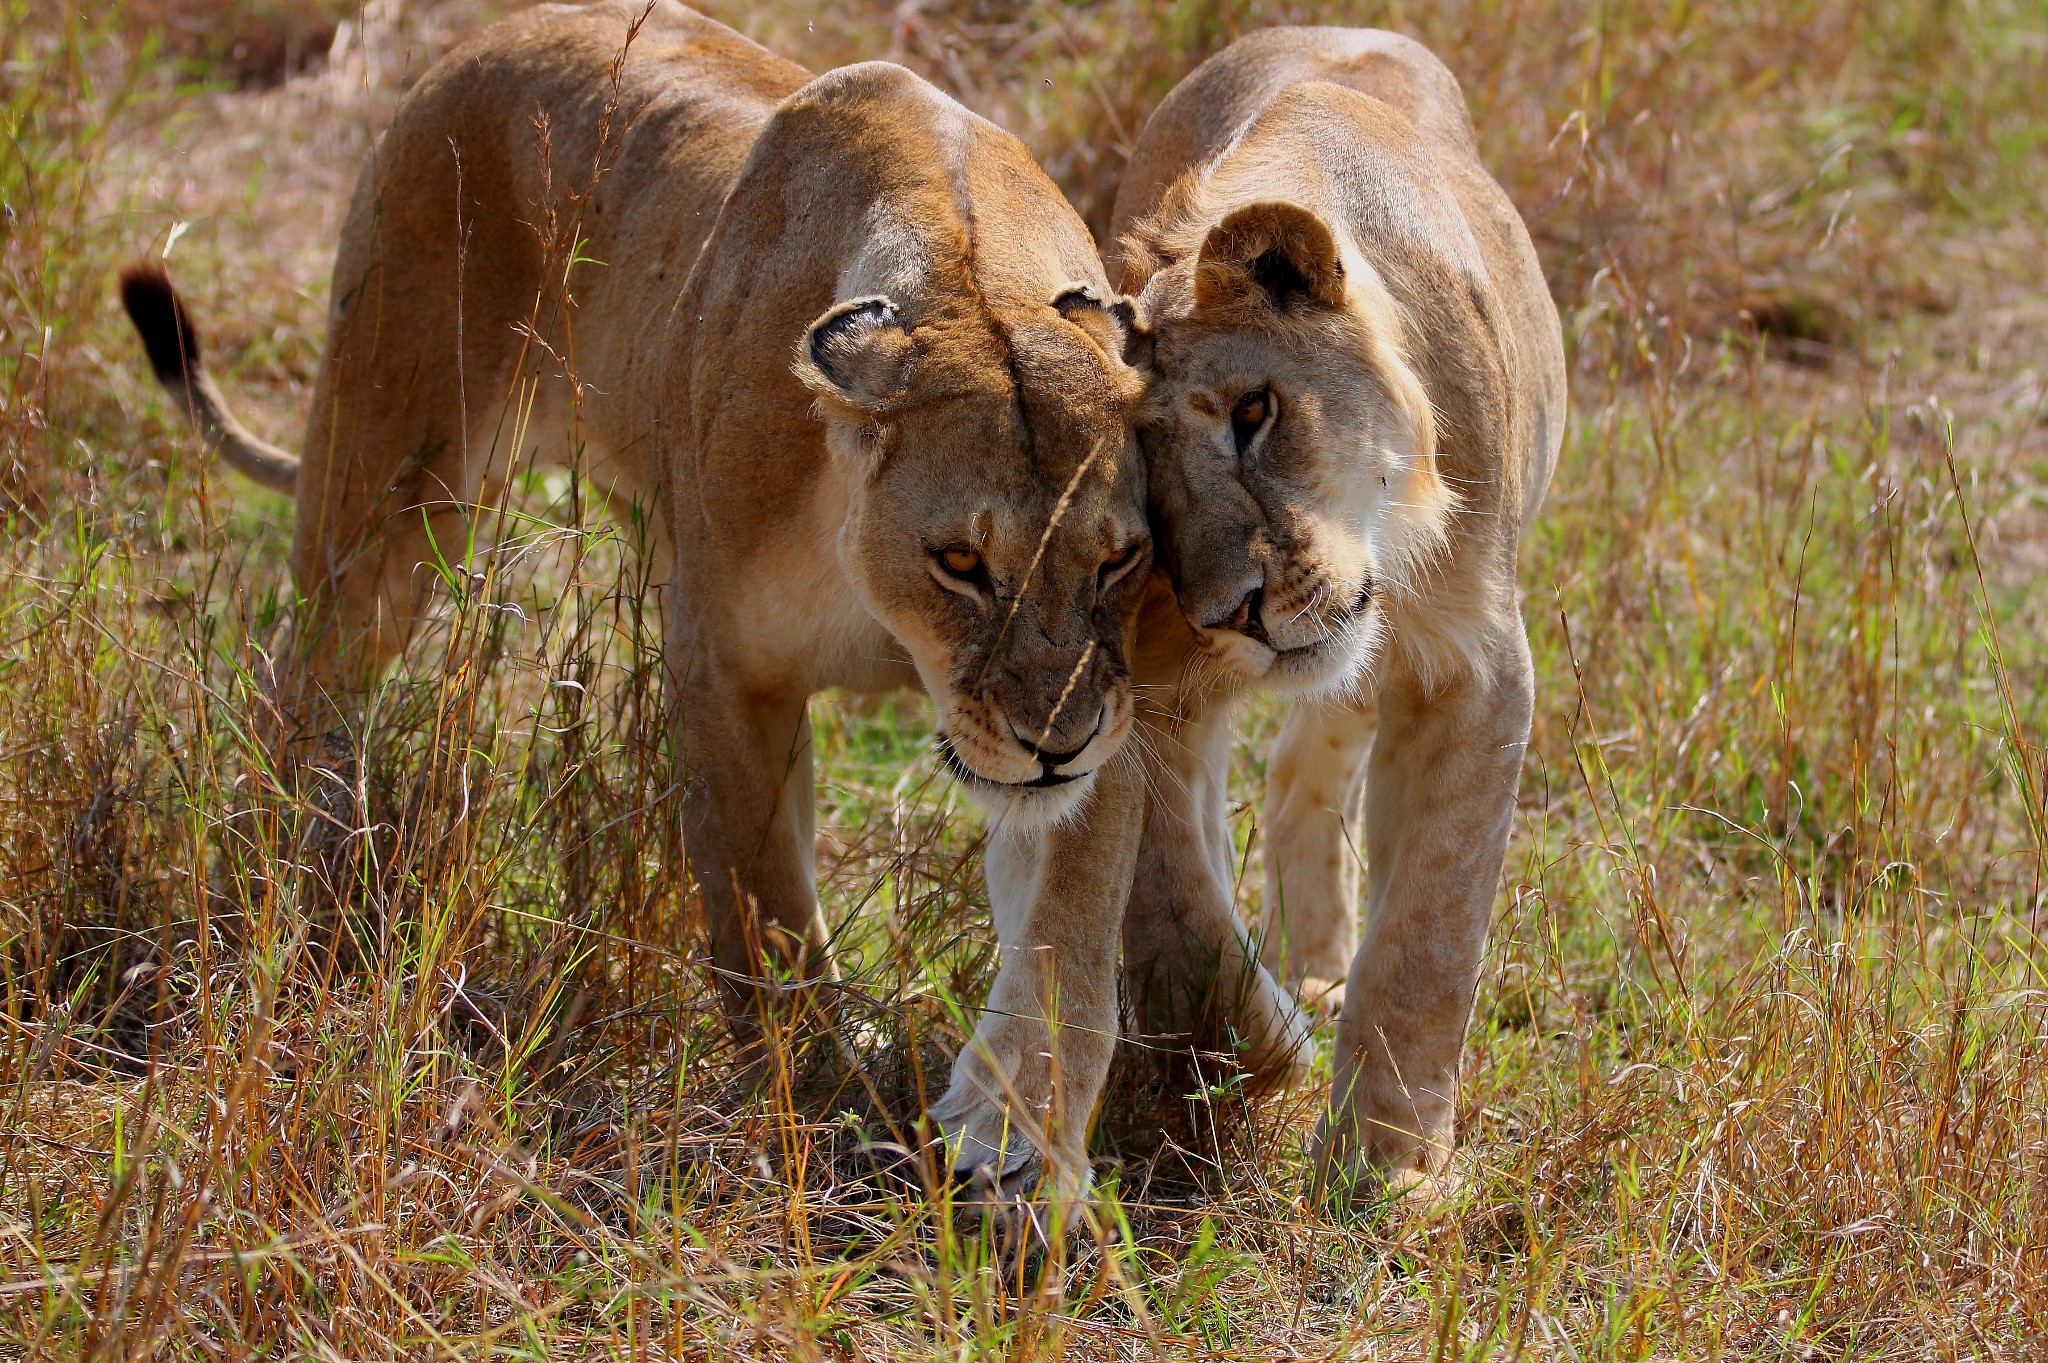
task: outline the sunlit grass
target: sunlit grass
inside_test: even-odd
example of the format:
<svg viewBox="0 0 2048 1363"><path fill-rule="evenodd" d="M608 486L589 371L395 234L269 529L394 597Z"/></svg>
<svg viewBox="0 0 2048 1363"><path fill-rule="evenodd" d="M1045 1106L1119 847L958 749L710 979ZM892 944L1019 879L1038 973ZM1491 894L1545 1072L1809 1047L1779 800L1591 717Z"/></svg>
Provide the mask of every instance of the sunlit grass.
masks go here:
<svg viewBox="0 0 2048 1363"><path fill-rule="evenodd" d="M1440 1220L1331 1220L1301 1196L1317 1090L1249 1106L1220 1073L1167 1083L1129 1058L1097 1134L1099 1197L1063 1260L1020 1278L936 1198L866 1177L861 1142L900 1138L935 1085L992 964L977 819L935 769L922 699L818 700L819 883L849 965L844 1018L872 1062L851 1076L793 1037L778 1083L741 1086L701 964L702 926L673 837L654 620L622 532L556 477L523 489L509 551L412 652L361 732L361 783L288 799L260 743L264 670L287 607L288 505L196 462L112 308L112 272L170 237L231 392L287 434L315 360L336 202L396 94L482 7L361 8L333 66L271 91L210 89L262 79L199 41L145 42L160 18L316 22L337 10L193 2L99 13L0 5L0 201L0 1156L0 1349L28 1357L1109 1357L2033 1358L2048 1334L2048 1019L2042 975L2048 546L2043 13L2025 3L1669 6L1520 0L1324 11L1150 2L732 10L724 16L812 65L893 55L1023 134L1098 228L1143 115L1191 64L1242 29L1278 19L1389 23L1430 40L1465 81L1487 155L1531 222L1573 341L1573 428L1522 572L1540 682L1536 732L1465 1069L1461 1200ZM1278 711L1254 708L1235 772L1246 909L1258 907L1260 763ZM352 881L338 896L315 869L338 837Z"/></svg>

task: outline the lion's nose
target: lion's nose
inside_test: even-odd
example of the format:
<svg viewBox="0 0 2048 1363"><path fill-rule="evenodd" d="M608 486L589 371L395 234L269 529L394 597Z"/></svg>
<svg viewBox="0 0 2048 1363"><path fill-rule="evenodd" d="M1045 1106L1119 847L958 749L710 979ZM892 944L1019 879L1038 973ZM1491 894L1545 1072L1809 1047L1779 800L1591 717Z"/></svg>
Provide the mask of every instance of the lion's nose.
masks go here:
<svg viewBox="0 0 2048 1363"><path fill-rule="evenodd" d="M1109 707L1106 701L1098 712L1095 724L1076 746L1064 751L1053 749L1046 743L1054 736L1048 731L1036 735L1013 720L1009 723L1012 735L1019 744L1033 753L1046 771L1051 772L1079 759L1103 728L1107 719Z"/></svg>

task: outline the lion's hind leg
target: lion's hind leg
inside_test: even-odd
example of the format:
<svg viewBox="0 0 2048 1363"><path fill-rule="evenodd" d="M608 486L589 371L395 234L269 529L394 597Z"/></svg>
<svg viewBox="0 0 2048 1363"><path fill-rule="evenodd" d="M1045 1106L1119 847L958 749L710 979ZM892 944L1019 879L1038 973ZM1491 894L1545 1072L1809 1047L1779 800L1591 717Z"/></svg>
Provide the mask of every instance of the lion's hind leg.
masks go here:
<svg viewBox="0 0 2048 1363"><path fill-rule="evenodd" d="M531 389L548 361L526 331L544 287L538 241L525 223L504 161L486 136L453 146L435 97L405 108L359 182L337 254L328 345L317 376L300 469L292 568L301 603L294 694L311 724L347 717L412 637L443 580L465 583L493 528L484 501L530 445ZM421 187L460 184L461 199Z"/></svg>

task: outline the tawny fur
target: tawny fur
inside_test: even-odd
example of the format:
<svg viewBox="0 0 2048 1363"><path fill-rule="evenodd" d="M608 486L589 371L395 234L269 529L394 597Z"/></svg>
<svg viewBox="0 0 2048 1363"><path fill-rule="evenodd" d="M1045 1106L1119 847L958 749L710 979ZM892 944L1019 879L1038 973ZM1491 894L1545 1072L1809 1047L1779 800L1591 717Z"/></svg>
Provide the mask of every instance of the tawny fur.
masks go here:
<svg viewBox="0 0 2048 1363"><path fill-rule="evenodd" d="M298 496L292 568L303 601L284 710L316 728L348 715L428 609L429 563L488 546L499 489L529 461L580 462L585 483L641 527L662 597L682 775L684 840L710 921L714 959L736 1027L832 971L814 883L809 695L822 688L926 687L961 777L997 814L988 864L1003 962L987 1012L936 1109L966 1165L992 1164L1014 1180L1045 1161L1064 1191L1085 1182L1085 1122L1099 1095L1115 1026L1115 915L1081 916L1075 905L1122 898L1142 813L1130 765L1110 762L1131 724L1130 639L1151 560L1134 415L1143 379L1123 358L1123 316L1086 229L1020 143L901 68L873 62L817 78L678 4L635 0L585 7L541 6L492 26L432 67L407 96L362 174L337 251L328 339L301 455L258 449L225 413L166 283L138 275L139 318L168 385L224 457Z"/></svg>
<svg viewBox="0 0 2048 1363"><path fill-rule="evenodd" d="M1125 934L1134 995L1148 1027L1187 1027L1205 968L1227 999L1266 999L1233 910L1223 787L1232 702L1249 685L1270 684L1299 694L1268 766L1262 964L1305 992L1342 997L1335 1090L1320 1142L1322 1176L1375 1186L1441 1178L1452 1150L1460 1057L1530 724L1533 680L1515 581L1519 538L1542 498L1560 447L1566 395L1561 329L1522 221L1480 164L1462 96L1448 69L1414 41L1371 30L1276 29L1248 35L1187 77L1142 132L1114 214L1126 271L1153 344L1148 444L1153 497L1183 621L1177 646L1167 623L1147 616L1139 674L1148 698L1137 745L1146 753L1150 802ZM1279 415L1239 453L1230 414L1246 392L1270 394ZM1360 858L1367 879L1366 940L1354 951Z"/></svg>

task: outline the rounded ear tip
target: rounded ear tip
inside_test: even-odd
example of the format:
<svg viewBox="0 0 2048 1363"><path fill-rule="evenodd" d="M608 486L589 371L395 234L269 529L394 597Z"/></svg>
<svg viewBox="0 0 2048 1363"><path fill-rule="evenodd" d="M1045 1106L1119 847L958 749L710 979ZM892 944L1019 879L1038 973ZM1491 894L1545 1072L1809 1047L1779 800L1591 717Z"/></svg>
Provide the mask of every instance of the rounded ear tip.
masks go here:
<svg viewBox="0 0 2048 1363"><path fill-rule="evenodd" d="M1196 288L1198 306L1218 306L1240 297L1261 297L1268 306L1284 309L1299 298L1325 306L1341 306L1345 297L1344 266L1335 231L1315 210L1287 200L1260 200L1233 209L1209 230L1197 257Z"/></svg>
<svg viewBox="0 0 2048 1363"><path fill-rule="evenodd" d="M1223 229L1239 228L1250 225L1294 226L1320 229L1327 233L1327 224L1315 210L1294 200L1282 199L1260 199L1243 204L1227 213L1218 225Z"/></svg>
<svg viewBox="0 0 2048 1363"><path fill-rule="evenodd" d="M1201 257L1244 263L1264 252L1278 249L1293 257L1337 264L1339 255L1334 232L1324 218L1306 206L1286 200L1260 200L1232 210L1211 228L1201 249Z"/></svg>
<svg viewBox="0 0 2048 1363"><path fill-rule="evenodd" d="M882 296L847 299L830 309L809 327L798 347L796 367L799 377L822 397L840 400L866 412L878 412L903 394L915 348L892 300Z"/></svg>
<svg viewBox="0 0 2048 1363"><path fill-rule="evenodd" d="M1103 309L1110 305L1098 288L1092 284L1083 282L1068 285L1053 297L1050 305L1064 315L1081 308Z"/></svg>
<svg viewBox="0 0 2048 1363"><path fill-rule="evenodd" d="M894 323L897 319L896 305L885 296L878 295L845 300L835 305L815 321L808 330L814 344L818 340L844 328L879 323Z"/></svg>
<svg viewBox="0 0 2048 1363"><path fill-rule="evenodd" d="M1147 336L1133 300L1121 294L1106 296L1092 284L1081 283L1069 286L1053 298L1052 305L1066 319L1091 335L1103 349L1127 365L1136 366L1146 349Z"/></svg>

